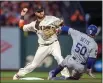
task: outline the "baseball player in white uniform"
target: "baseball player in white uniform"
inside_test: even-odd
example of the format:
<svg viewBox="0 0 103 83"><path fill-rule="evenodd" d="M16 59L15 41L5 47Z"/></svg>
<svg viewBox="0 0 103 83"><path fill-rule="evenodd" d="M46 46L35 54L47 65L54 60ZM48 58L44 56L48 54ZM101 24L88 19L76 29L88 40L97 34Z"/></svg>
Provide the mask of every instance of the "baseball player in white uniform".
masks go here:
<svg viewBox="0 0 103 83"><path fill-rule="evenodd" d="M95 76L92 73L92 67L96 59L97 53L97 48L98 50L97 44L94 40L93 38L94 38L97 32L97 27L94 25L90 25L87 29L87 34L85 34L79 31L73 29L66 26L62 27L61 30L61 31L65 31L69 33L67 34L70 34L73 40L73 45L71 51L71 55L68 55L57 68L49 72L49 79L52 80L70 80L68 79L76 80L80 79L80 78L84 72L86 68L87 72L87 74L93 77ZM62 76L60 77L56 77L56 75L65 67L67 67L70 71L70 69L74 71L73 72L71 76L66 78Z"/></svg>
<svg viewBox="0 0 103 83"><path fill-rule="evenodd" d="M55 59L56 59L58 64L59 64L63 61L63 57L61 55L61 51L60 44L59 44L56 32L56 28L57 30L61 25L63 22L64 21L54 16L47 16L44 14L44 10L42 6L38 6L40 7L35 7L34 13L35 11L35 15L37 18L38 19L34 21L29 24L25 24L24 26L24 17L28 10L27 8L24 8L21 13L21 18L19 22L19 27L23 29L23 31L31 31L36 33L38 37L38 40L39 46L34 57L33 61L25 66L25 67L20 69L17 74L14 75L13 80L16 80L25 75L31 72L32 71L37 67L39 67L37 66L41 64L39 63L43 63L42 62L47 56L51 54L52 55L53 55ZM68 75L69 77L69 73L66 67L61 73L62 75L67 77Z"/></svg>

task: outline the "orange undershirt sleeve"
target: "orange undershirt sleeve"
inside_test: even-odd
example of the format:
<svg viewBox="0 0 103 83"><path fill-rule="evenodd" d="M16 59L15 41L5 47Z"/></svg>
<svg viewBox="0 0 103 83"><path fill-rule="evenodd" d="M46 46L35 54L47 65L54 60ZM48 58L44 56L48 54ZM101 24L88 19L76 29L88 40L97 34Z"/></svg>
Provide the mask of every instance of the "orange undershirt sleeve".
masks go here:
<svg viewBox="0 0 103 83"><path fill-rule="evenodd" d="M20 20L19 23L19 28L23 28L24 24L25 24L24 20Z"/></svg>

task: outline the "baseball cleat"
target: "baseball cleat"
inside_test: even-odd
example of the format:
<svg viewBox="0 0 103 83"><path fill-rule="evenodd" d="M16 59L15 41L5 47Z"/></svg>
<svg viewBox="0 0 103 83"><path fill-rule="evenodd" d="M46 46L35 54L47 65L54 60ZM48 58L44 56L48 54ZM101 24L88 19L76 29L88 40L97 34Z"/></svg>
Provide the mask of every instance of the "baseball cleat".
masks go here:
<svg viewBox="0 0 103 83"><path fill-rule="evenodd" d="M53 70L49 72L48 80L51 80L54 76L55 78L54 74L54 70Z"/></svg>
<svg viewBox="0 0 103 83"><path fill-rule="evenodd" d="M20 76L16 74L13 76L13 80L19 80L20 78Z"/></svg>
<svg viewBox="0 0 103 83"><path fill-rule="evenodd" d="M58 77L54 77L50 79L52 80L66 80L65 76L62 76Z"/></svg>
<svg viewBox="0 0 103 83"><path fill-rule="evenodd" d="M61 71L61 75L66 77L70 77L70 74L68 69L66 68L65 68Z"/></svg>

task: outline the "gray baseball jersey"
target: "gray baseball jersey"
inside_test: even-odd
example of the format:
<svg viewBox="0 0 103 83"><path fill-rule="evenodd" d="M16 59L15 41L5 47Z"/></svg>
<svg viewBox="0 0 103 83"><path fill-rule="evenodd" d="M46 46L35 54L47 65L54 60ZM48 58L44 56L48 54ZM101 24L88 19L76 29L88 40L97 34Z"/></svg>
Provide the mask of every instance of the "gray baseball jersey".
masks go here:
<svg viewBox="0 0 103 83"><path fill-rule="evenodd" d="M62 65L65 64L63 65L67 65L71 62L67 60L72 57L76 60L74 61L76 61L80 63L86 63L86 62L89 56L90 57L96 58L97 54L97 50L98 48L96 43L93 38L92 38L85 34L79 31L75 30L71 28L69 28L68 33L69 34L70 34L73 40L73 43L71 51L71 57L69 54L63 62Z"/></svg>
<svg viewBox="0 0 103 83"><path fill-rule="evenodd" d="M73 45L71 51L71 55L77 57L75 58L79 58L77 59L81 61L84 63L86 62L88 57L91 57L96 58L97 54L97 48L98 50L97 44L94 40L94 39L83 33L79 31L75 30L71 28L70 28L68 32L71 36L73 40Z"/></svg>

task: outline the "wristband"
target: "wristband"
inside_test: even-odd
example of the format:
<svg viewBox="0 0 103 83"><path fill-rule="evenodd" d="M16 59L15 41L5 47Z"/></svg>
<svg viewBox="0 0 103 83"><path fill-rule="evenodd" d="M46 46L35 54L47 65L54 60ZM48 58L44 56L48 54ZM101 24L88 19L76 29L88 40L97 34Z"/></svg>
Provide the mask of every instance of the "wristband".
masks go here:
<svg viewBox="0 0 103 83"><path fill-rule="evenodd" d="M24 20L24 16L20 16L22 17L20 19Z"/></svg>

